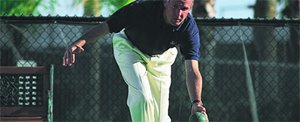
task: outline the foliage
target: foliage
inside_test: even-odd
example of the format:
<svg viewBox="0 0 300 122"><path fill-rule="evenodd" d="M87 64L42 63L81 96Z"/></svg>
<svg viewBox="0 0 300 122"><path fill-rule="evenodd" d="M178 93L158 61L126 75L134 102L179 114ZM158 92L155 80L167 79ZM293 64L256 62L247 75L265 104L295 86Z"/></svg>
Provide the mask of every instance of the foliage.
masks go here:
<svg viewBox="0 0 300 122"><path fill-rule="evenodd" d="M108 6L108 11L112 13L119 9L120 8L136 0L105 0L104 3L105 4L109 5Z"/></svg>
<svg viewBox="0 0 300 122"><path fill-rule="evenodd" d="M36 9L40 6L46 9L49 9L54 10L54 6L56 2L56 0L50 0L50 4L42 4L43 0L16 0L18 1L12 0L1 0L0 3L0 15L9 15L7 16L15 15L17 16L22 15L26 16L28 15L32 15L36 16L42 14Z"/></svg>
<svg viewBox="0 0 300 122"><path fill-rule="evenodd" d="M14 15L18 16L22 15L25 16L32 15L36 16L41 14L41 13L38 9L39 6L40 8L41 6L42 10L49 11L54 11L55 7L56 3L57 5L57 0L48 0L46 3L45 0L0 0L0 15L7 15L9 16ZM116 11L116 10L129 3L135 1L133 0L98 0L100 5L101 4L102 4L101 7L106 7L103 9L106 9L106 12L112 13ZM92 4L94 2L85 2L88 0L74 0L73 4L74 6L83 3L88 4L88 3Z"/></svg>
<svg viewBox="0 0 300 122"><path fill-rule="evenodd" d="M278 0L279 2L280 3L284 5L284 7L279 13L281 17L294 18L298 18L300 17L299 4L300 0Z"/></svg>
<svg viewBox="0 0 300 122"><path fill-rule="evenodd" d="M288 4L288 0L277 0L278 3L282 3L286 5Z"/></svg>
<svg viewBox="0 0 300 122"><path fill-rule="evenodd" d="M107 11L106 12L112 13L119 9L120 8L136 0L97 0L102 3L99 4L103 4L100 6ZM73 3L74 6L82 3L87 4L88 4L90 3L85 1L87 0L74 0Z"/></svg>
<svg viewBox="0 0 300 122"><path fill-rule="evenodd" d="M3 15L30 15L39 14L36 10L36 9L41 2L43 0L21 0L17 1L9 0L1 0L0 5L0 14Z"/></svg>

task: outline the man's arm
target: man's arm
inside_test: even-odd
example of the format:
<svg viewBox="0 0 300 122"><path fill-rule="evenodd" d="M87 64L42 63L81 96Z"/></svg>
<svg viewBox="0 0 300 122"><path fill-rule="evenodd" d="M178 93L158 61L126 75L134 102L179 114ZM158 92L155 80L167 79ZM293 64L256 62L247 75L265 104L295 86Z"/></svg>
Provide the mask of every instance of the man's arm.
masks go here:
<svg viewBox="0 0 300 122"><path fill-rule="evenodd" d="M191 112L192 114L198 111L200 111L205 112L205 108L203 106L201 97L202 89L202 77L198 67L198 61L196 60L185 60L186 79L186 81L187 87L191 102L192 102L192 108Z"/></svg>
<svg viewBox="0 0 300 122"><path fill-rule="evenodd" d="M89 30L82 36L76 41L72 44L73 47L73 45L82 47L83 46L87 43L92 41L96 39L98 37L103 36L109 33L109 28L107 23L106 22L102 22L104 23L101 23L93 27Z"/></svg>
<svg viewBox="0 0 300 122"><path fill-rule="evenodd" d="M109 33L110 32L109 29L108 24L105 22L103 22L93 27L77 40L71 44L71 45L66 51L63 58L63 66L71 66L74 62L75 64L75 53L81 52L84 51L83 47L86 43L91 42L97 38L105 35Z"/></svg>

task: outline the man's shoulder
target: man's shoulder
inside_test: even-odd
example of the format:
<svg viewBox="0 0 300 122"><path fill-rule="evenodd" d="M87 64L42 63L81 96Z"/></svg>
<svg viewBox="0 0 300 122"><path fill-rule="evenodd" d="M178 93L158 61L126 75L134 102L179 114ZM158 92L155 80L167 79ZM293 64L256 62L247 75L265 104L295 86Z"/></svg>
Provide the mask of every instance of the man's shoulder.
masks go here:
<svg viewBox="0 0 300 122"><path fill-rule="evenodd" d="M142 5L144 7L162 7L163 5L163 1L161 0L136 0L135 3L139 5Z"/></svg>
<svg viewBox="0 0 300 122"><path fill-rule="evenodd" d="M149 4L159 4L163 3L163 0L136 0L135 3Z"/></svg>
<svg viewBox="0 0 300 122"><path fill-rule="evenodd" d="M191 14L188 14L187 18L186 19L182 25L182 30L183 28L186 32L197 31L198 31L198 26L194 18Z"/></svg>
<svg viewBox="0 0 300 122"><path fill-rule="evenodd" d="M191 23L196 24L195 18L193 17L191 13L189 13L187 17L188 23Z"/></svg>

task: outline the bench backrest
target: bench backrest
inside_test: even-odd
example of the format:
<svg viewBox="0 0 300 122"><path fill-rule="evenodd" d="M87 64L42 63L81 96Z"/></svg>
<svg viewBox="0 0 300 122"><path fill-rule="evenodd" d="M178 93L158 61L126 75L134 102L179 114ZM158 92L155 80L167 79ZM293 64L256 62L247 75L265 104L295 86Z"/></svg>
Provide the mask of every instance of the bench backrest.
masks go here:
<svg viewBox="0 0 300 122"><path fill-rule="evenodd" d="M4 66L0 66L0 102L1 100L0 109L1 110L0 117L21 117L40 116L44 118L48 117L47 116L48 102L49 78L48 72L45 67L24 67Z"/></svg>

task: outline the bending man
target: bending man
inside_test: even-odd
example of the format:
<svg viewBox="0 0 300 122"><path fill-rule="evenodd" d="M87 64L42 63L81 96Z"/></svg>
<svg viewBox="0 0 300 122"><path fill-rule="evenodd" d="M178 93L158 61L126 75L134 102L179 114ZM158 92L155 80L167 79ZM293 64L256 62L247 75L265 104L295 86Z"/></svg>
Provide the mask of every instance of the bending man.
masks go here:
<svg viewBox="0 0 300 122"><path fill-rule="evenodd" d="M176 46L178 45L185 59L186 81L188 91L192 105L191 114L198 111L205 112L205 108L203 107L201 98L202 86L202 78L198 66L200 42L198 28L193 18L189 13L192 8L193 0L163 0L161 1L136 1L120 9L108 18L108 20L94 27L72 44L65 54L63 64L65 66L71 66L75 61L75 53L84 51L83 46L88 42L109 33L116 33L113 38L114 56L118 65L124 80L128 86L128 95L127 104L130 110L131 118L133 122L169 122L171 120L168 114L169 98L169 90L171 82L171 66L174 62L177 55L177 50Z"/></svg>

